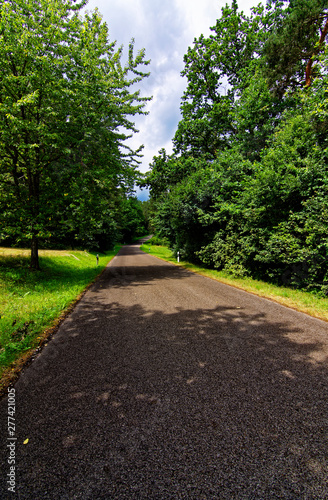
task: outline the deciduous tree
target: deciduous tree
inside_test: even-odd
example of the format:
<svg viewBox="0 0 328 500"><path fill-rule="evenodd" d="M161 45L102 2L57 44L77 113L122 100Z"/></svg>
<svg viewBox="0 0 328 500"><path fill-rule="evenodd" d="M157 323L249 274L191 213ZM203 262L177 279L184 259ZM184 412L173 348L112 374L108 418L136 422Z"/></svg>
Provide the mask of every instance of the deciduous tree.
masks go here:
<svg viewBox="0 0 328 500"><path fill-rule="evenodd" d="M41 238L50 238L51 234L70 225L79 233L91 234L99 229L105 217L110 217L110 201L116 188L131 189L135 178L135 164L133 160L138 152L122 149L127 136L136 131L129 117L142 112L146 100L132 86L148 75L141 69L146 63L143 50L134 57L132 41L126 65L121 64L122 49L109 42L107 27L97 10L83 18L78 14L88 1L64 0L10 0L0 2L0 218L2 234L31 241L31 268L38 269L38 243Z"/></svg>

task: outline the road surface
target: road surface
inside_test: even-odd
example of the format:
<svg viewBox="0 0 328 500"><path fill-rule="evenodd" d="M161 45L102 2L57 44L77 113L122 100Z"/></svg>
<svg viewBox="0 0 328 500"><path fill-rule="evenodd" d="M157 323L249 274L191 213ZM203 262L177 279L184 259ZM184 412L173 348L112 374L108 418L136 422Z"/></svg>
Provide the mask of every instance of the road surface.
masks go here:
<svg viewBox="0 0 328 500"><path fill-rule="evenodd" d="M138 245L125 246L97 282L86 294L49 343L20 377L10 398L15 408L15 429L8 429L8 401L5 397L0 404L2 442L0 498L36 499L137 499L158 500L181 499L289 499L328 499L328 324L272 302L194 274L141 252ZM15 486L14 493L9 492L10 479Z"/></svg>

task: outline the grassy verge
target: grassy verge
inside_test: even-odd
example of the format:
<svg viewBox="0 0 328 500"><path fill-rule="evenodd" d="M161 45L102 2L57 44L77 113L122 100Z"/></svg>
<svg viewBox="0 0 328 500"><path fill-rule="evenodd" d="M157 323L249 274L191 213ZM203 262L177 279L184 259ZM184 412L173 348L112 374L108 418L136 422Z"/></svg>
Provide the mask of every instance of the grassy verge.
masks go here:
<svg viewBox="0 0 328 500"><path fill-rule="evenodd" d="M30 272L29 267L29 251L25 250L0 248L0 391L5 379L9 378L37 347L44 342L56 325L67 310L85 289L100 273L121 247L117 245L114 250L103 254L99 254L99 263L97 267L96 254L79 251L40 251L40 260L41 272Z"/></svg>
<svg viewBox="0 0 328 500"><path fill-rule="evenodd" d="M328 299L319 297L314 294L292 289L285 287L280 287L261 281L255 280L251 278L235 278L221 271L210 270L182 261L178 264L176 259L169 248L162 246L157 246L146 244L141 246L142 250L164 260L168 261L181 266L191 271L221 282L238 288L262 297L275 301L279 303L323 320L328 321Z"/></svg>

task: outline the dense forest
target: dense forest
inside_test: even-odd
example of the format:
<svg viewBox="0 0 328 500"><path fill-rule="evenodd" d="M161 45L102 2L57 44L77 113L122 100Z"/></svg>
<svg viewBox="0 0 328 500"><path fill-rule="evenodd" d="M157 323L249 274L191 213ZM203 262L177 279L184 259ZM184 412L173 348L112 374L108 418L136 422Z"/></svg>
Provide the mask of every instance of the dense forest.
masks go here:
<svg viewBox="0 0 328 500"><path fill-rule="evenodd" d="M328 30L328 2L324 0L269 0L267 4L254 7L249 15L240 12L236 1L224 7L209 37L199 36L185 54L183 75L187 78L187 85L181 101L181 120L173 139L174 153L169 155L163 148L154 159L144 184L149 186L152 221L156 234L187 259L240 276L250 276L280 284L328 294L328 52L326 41Z"/></svg>
<svg viewBox="0 0 328 500"><path fill-rule="evenodd" d="M136 132L133 119L136 114L145 114L144 107L149 98L140 96L140 82L149 75L143 69L149 64L143 50L134 55L133 39L129 47L128 62L122 63L122 49L109 41L108 28L98 11L82 16L81 9L86 6L88 0L0 0L0 244L5 245L31 245L31 268L38 269L38 246L60 248L68 245L85 248L108 249L118 240L129 242L134 234L145 231L141 202L135 198L133 188L140 175L137 169L142 148L134 152L126 146L126 139Z"/></svg>

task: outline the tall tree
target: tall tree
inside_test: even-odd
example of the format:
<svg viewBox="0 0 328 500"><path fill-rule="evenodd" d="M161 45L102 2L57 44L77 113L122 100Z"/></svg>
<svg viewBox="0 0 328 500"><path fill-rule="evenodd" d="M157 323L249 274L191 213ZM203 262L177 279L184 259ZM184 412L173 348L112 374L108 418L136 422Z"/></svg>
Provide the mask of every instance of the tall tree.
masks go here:
<svg viewBox="0 0 328 500"><path fill-rule="evenodd" d="M232 112L235 104L255 72L263 45L272 23L272 16L261 6L254 8L250 16L246 16L243 12L239 12L237 2L233 0L231 7L227 5L222 9L222 15L211 29L212 33L207 39L202 35L194 41L193 47L189 48L184 60L185 66L182 75L187 77L187 87L182 98L181 110L182 118L174 138L175 152L197 156L206 155L213 158L217 152L223 150L230 145L236 131Z"/></svg>
<svg viewBox="0 0 328 500"><path fill-rule="evenodd" d="M40 238L49 237L57 228L57 223L70 221L72 225L84 227L88 223L96 228L110 192L118 186L129 186L133 184L135 166L131 160L138 154L128 150L126 154L122 148L127 135L136 131L129 117L142 112L147 98L141 98L138 91L130 91L131 86L148 75L138 68L147 63L142 50L135 58L131 42L128 63L123 66L121 62L122 51L108 41L108 29L97 10L83 19L78 14L88 1L64 0L11 0L0 3L0 218L3 233L11 235L17 239L28 238L31 242L31 268L39 269L38 246ZM65 213L66 221L58 212L58 207Z"/></svg>

